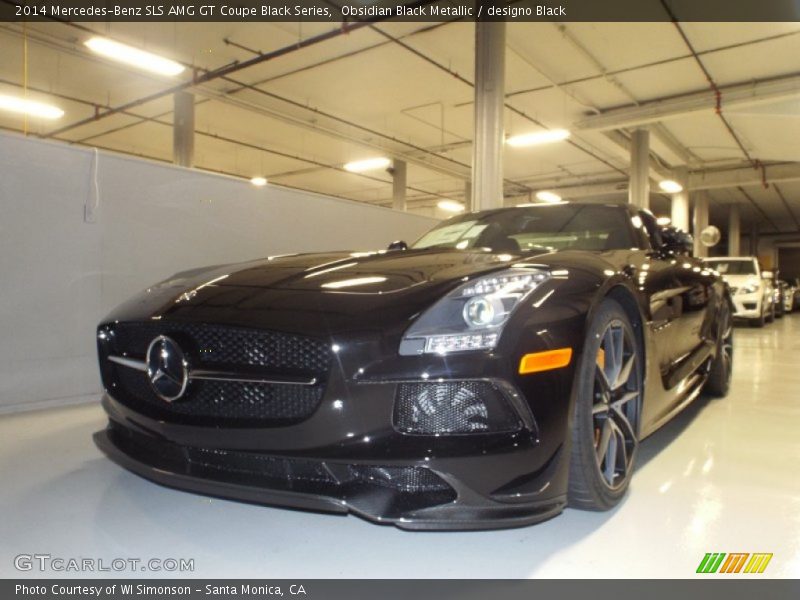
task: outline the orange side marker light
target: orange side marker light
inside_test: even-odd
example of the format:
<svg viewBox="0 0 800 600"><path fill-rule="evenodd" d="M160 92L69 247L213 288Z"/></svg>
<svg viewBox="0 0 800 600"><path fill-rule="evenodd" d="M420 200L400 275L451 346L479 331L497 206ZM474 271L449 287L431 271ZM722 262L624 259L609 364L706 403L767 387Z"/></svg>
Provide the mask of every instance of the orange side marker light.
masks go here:
<svg viewBox="0 0 800 600"><path fill-rule="evenodd" d="M526 354L521 359L519 367L519 374L528 374L563 368L570 364L572 356L572 348L562 348L562 349Z"/></svg>

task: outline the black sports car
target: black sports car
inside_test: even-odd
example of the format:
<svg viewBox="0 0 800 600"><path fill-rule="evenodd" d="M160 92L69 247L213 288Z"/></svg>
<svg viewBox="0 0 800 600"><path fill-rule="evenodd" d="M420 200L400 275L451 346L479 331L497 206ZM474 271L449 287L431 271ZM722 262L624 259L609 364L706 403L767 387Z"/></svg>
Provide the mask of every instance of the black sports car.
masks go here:
<svg viewBox="0 0 800 600"><path fill-rule="evenodd" d="M626 205L564 203L470 213L442 222L410 247L400 242L381 252L335 252L284 256L178 274L119 307L98 328L98 348L109 426L95 435L95 442L112 460L144 477L168 486L244 501L358 515L408 529L460 529L520 526L553 517L567 505L600 511L615 506L629 484L640 440L657 429L704 390L718 396L728 392L732 364L731 302L723 280L688 254L686 234L658 227L652 214Z"/></svg>

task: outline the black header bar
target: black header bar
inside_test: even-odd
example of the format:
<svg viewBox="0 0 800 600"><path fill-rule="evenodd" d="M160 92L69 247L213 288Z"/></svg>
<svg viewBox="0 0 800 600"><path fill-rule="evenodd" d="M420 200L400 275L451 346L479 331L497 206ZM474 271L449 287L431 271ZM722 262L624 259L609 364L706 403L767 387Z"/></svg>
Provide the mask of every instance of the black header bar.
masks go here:
<svg viewBox="0 0 800 600"><path fill-rule="evenodd" d="M452 20L525 22L546 21L585 22L652 22L667 21L726 22L785 22L800 21L800 0L415 0L103 0L0 0L0 21L34 22L61 21L107 22L111 21L232 22L306 21L329 22L385 20L431 22Z"/></svg>
<svg viewBox="0 0 800 600"><path fill-rule="evenodd" d="M329 580L302 579L292 580L240 580L178 579L174 580L78 579L0 580L0 595L3 599L54 600L98 599L103 600L161 600L172 598L183 600L212 599L237 600L360 600L369 599L392 600L454 600L458 599L527 600L586 597L598 600L751 600L758 597L772 600L797 599L800 583L796 580L711 579L679 580L520 580L355 580L351 579Z"/></svg>

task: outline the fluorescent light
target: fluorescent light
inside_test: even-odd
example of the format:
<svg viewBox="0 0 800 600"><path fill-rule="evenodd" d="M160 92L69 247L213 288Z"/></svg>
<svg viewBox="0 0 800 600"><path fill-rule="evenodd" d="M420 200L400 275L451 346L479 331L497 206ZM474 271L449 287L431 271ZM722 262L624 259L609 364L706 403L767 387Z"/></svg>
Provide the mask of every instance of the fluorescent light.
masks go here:
<svg viewBox="0 0 800 600"><path fill-rule="evenodd" d="M345 288L384 282L388 278L380 276L375 276L371 277L365 277L348 279L322 284L321 288L336 289Z"/></svg>
<svg viewBox="0 0 800 600"><path fill-rule="evenodd" d="M391 159L384 157L377 157L346 163L344 169L351 172L361 172L386 168L391 164Z"/></svg>
<svg viewBox="0 0 800 600"><path fill-rule="evenodd" d="M544 131L513 136L506 139L506 144L513 147L521 147L537 145L555 142L567 139L570 135L569 130L559 129L553 129Z"/></svg>
<svg viewBox="0 0 800 600"><path fill-rule="evenodd" d="M266 178L264 177L259 176L255 176L250 179L250 182L253 186L260 187L266 186L268 182Z"/></svg>
<svg viewBox="0 0 800 600"><path fill-rule="evenodd" d="M543 202L552 203L556 203L561 202L562 198L557 194L553 192L549 191L540 191L535 194L537 199Z"/></svg>
<svg viewBox="0 0 800 600"><path fill-rule="evenodd" d="M452 200L442 200L437 203L438 208L448 212L454 212L454 213L463 211L465 207L462 203Z"/></svg>
<svg viewBox="0 0 800 600"><path fill-rule="evenodd" d="M663 216L665 217L658 217L657 220L657 224L660 226L667 226L671 224L671 218L669 217Z"/></svg>
<svg viewBox="0 0 800 600"><path fill-rule="evenodd" d="M659 184L659 188L663 191L669 193L677 193L683 191L683 186L679 183L673 180L662 180Z"/></svg>
<svg viewBox="0 0 800 600"><path fill-rule="evenodd" d="M176 62L148 52L103 37L93 37L85 42L86 46L93 51L110 59L144 70L167 76L174 76L185 70L184 66Z"/></svg>
<svg viewBox="0 0 800 600"><path fill-rule="evenodd" d="M0 95L0 109L46 119L58 119L64 115L64 111L58 107L18 97L5 95Z"/></svg>

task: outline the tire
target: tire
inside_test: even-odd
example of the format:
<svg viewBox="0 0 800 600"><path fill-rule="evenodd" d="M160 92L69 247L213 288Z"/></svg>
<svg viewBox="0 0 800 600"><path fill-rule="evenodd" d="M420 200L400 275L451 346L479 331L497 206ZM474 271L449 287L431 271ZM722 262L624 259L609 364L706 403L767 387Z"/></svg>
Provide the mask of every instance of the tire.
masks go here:
<svg viewBox="0 0 800 600"><path fill-rule="evenodd" d="M599 306L588 331L576 377L571 425L571 446L568 497L569 506L586 510L609 510L619 503L628 488L636 458L643 391L643 365L642 354L637 335L623 308L613 299L605 299Z"/></svg>
<svg viewBox="0 0 800 600"><path fill-rule="evenodd" d="M708 377L704 390L709 394L715 397L724 397L728 395L733 369L733 325L730 309L726 301L720 310L718 329L716 355L710 366Z"/></svg>
<svg viewBox="0 0 800 600"><path fill-rule="evenodd" d="M774 303L771 303L770 306L769 312L766 318L766 323L771 323L775 321L775 307Z"/></svg>
<svg viewBox="0 0 800 600"><path fill-rule="evenodd" d="M750 322L752 326L758 328L762 328L765 326L766 320L765 315L762 310L760 317L751 320L751 322Z"/></svg>

